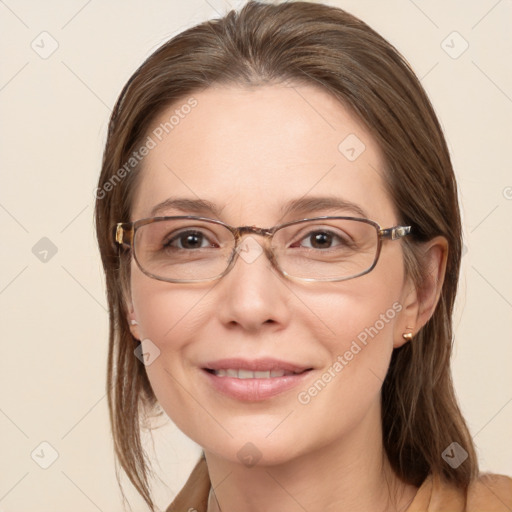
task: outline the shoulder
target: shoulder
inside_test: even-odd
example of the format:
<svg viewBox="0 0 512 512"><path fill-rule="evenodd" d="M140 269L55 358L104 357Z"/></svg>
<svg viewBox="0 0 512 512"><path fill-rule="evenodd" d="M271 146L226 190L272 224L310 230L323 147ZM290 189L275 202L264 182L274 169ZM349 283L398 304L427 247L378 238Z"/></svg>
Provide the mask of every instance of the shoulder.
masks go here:
<svg viewBox="0 0 512 512"><path fill-rule="evenodd" d="M487 473L483 473L471 482L466 492L450 483L442 480L439 476L429 476L419 489L416 498L408 512L512 512L512 478L502 475Z"/></svg>
<svg viewBox="0 0 512 512"><path fill-rule="evenodd" d="M512 509L512 478L502 475L488 473L484 473L468 487L466 512L510 512Z"/></svg>

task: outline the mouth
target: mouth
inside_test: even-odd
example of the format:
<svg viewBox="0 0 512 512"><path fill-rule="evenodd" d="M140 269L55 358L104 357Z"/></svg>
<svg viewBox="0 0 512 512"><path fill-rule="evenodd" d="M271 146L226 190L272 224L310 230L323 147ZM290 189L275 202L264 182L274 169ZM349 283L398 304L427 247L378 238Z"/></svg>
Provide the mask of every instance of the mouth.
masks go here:
<svg viewBox="0 0 512 512"><path fill-rule="evenodd" d="M312 367L301 371L295 372L284 370L280 370L254 371L246 369L242 369L230 368L214 370L215 369L204 368L204 370L218 377L227 377L241 379L262 379L277 378L287 376L299 375L305 372L312 370Z"/></svg>
<svg viewBox="0 0 512 512"><path fill-rule="evenodd" d="M300 384L304 385L304 382L313 371L313 367L298 365L273 359L244 360L240 359L225 359L206 364L201 370L206 377L209 387L223 395L241 401L253 402L268 399L292 389Z"/></svg>

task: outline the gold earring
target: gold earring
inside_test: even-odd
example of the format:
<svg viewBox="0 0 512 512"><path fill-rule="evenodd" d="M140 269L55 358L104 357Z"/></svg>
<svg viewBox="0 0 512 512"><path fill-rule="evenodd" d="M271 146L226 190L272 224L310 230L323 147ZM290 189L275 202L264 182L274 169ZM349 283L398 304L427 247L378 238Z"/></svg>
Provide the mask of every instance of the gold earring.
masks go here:
<svg viewBox="0 0 512 512"><path fill-rule="evenodd" d="M409 341L413 339L413 335L412 332L411 332L407 332L402 334L403 339L406 339L404 340ZM411 330L412 331L412 328L408 327L406 327L407 330Z"/></svg>

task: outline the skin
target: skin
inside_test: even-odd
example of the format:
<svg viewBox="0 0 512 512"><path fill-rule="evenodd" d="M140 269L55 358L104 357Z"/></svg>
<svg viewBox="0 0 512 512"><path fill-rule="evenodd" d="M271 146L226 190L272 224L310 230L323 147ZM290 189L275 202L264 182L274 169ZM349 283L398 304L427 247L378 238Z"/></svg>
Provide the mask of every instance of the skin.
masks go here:
<svg viewBox="0 0 512 512"><path fill-rule="evenodd" d="M380 416L380 392L393 349L406 342L401 335L410 330L416 334L432 314L440 292L446 260L446 242L437 238L424 247L425 259L431 271L419 294L405 274L401 241L385 241L376 267L368 274L345 282L323 283L292 282L277 274L264 254L249 264L239 257L232 271L216 282L189 284L168 283L149 278L131 263L131 296L127 298L132 334L138 339L150 339L161 353L146 369L158 402L177 426L204 449L216 497L210 494L209 510L235 511L364 511L405 510L418 489L400 481L391 470L383 450ZM354 202L385 229L400 223L384 185L384 161L377 145L362 124L325 91L311 86L266 85L254 88L212 87L194 95L199 104L146 156L132 207L132 220L149 217L153 206L171 197L204 198L218 205L221 220L233 226L254 225L265 227L295 219L325 215L354 215L351 211L328 210L282 218L279 210L285 202L305 196L333 196ZM211 387L200 368L205 361L236 356L251 358L268 356L314 367L305 385L260 402L244 402L223 396ZM308 388L350 347L353 340L397 302L402 308L324 389L304 405L297 400L297 393ZM355 134L367 147L355 161L349 161L337 148L348 134ZM243 465L236 454L250 441L262 457L253 468ZM161 113L154 126L167 121L179 104ZM167 209L162 215L197 214Z"/></svg>

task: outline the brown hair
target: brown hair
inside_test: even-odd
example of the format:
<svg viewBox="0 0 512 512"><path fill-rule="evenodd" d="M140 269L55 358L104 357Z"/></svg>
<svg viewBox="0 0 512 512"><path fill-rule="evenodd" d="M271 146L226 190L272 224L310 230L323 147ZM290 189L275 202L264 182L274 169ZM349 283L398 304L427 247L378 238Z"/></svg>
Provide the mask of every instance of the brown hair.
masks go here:
<svg viewBox="0 0 512 512"><path fill-rule="evenodd" d="M363 22L338 8L306 2L288 2L274 5L250 1L239 11L231 11L223 18L202 23L179 34L162 46L143 63L126 84L115 106L111 117L96 201L96 229L106 278L110 324L107 384L108 400L116 456L134 485L153 511L148 479L149 460L141 445L141 418L155 410L157 403L143 365L134 355L135 341L128 327L125 301L129 288L129 255L119 254L112 242L112 227L118 222L130 220L131 198L140 166L136 166L114 183L113 179L147 135L152 121L168 106L214 83L231 84L243 87L285 82L315 85L328 91L364 122L385 156L387 186L401 222L413 227L413 235L403 241L406 269L421 289L425 269L421 262L421 243L440 235L447 239L449 246L446 277L439 302L433 316L412 341L395 350L382 390L382 418L384 447L394 471L406 482L419 486L430 472L464 489L479 472L472 440L458 406L451 379L450 360L452 348L452 312L457 287L461 254L461 228L456 185L448 149L435 113L419 81L404 59L389 43ZM442 452L453 442L458 442L469 454L468 459L455 470L442 459Z"/></svg>

